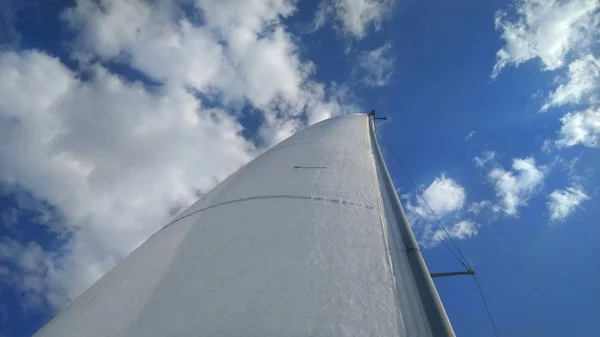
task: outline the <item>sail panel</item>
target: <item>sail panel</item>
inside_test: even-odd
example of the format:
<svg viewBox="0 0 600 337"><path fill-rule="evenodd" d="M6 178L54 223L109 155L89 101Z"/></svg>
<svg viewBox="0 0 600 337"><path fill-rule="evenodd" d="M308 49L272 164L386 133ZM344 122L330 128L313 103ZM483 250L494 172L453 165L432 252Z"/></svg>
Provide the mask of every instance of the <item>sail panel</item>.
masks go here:
<svg viewBox="0 0 600 337"><path fill-rule="evenodd" d="M77 299L39 332L37 336L345 336L431 336L431 331L409 263L403 253L404 248L389 207L390 198L381 187L367 116L353 115L326 120L294 135L263 154L227 179L154 235Z"/></svg>

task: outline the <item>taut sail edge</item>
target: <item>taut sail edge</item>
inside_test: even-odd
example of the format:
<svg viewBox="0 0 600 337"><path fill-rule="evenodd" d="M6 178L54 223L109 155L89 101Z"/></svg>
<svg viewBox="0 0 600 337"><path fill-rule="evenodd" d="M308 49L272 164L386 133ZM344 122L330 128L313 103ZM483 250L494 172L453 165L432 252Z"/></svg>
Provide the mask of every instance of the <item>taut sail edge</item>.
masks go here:
<svg viewBox="0 0 600 337"><path fill-rule="evenodd" d="M455 334L426 265L403 208L398 196L377 141L374 118L369 118L369 128L371 141L376 160L376 164L382 189L382 196L389 198L393 214L393 219L396 224L401 235L400 235L405 252L399 252L405 254L410 264L423 305L434 336L443 336L454 337Z"/></svg>

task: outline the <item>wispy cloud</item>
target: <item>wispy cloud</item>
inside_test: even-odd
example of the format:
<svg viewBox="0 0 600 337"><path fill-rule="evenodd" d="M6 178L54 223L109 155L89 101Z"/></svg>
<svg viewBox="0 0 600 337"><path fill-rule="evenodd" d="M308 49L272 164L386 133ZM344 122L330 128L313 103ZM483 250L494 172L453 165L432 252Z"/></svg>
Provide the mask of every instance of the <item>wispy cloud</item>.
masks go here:
<svg viewBox="0 0 600 337"><path fill-rule="evenodd" d="M468 209L468 212L475 214L479 214L483 211L492 207L492 205L491 201L487 200L481 200L483 201L476 202L472 202Z"/></svg>
<svg viewBox="0 0 600 337"><path fill-rule="evenodd" d="M9 0L0 1L0 48L4 48L12 46L18 46L20 43L21 36L16 27L18 23L18 17L22 12L31 8L35 8L36 4L35 2L22 0L21 1Z"/></svg>
<svg viewBox="0 0 600 337"><path fill-rule="evenodd" d="M380 47L370 51L363 52L359 55L358 72L359 73L363 83L367 86L376 87L380 87L389 83L392 77L394 70L395 57L393 56L391 42L387 42Z"/></svg>
<svg viewBox="0 0 600 337"><path fill-rule="evenodd" d="M570 104L589 103L596 100L596 96L600 87L600 60L596 58L593 55L589 54L572 62L568 67L568 74L566 79L562 79L559 86L552 92L549 95L546 102L542 107L540 111L545 111L552 107L555 107Z"/></svg>
<svg viewBox="0 0 600 337"><path fill-rule="evenodd" d="M556 146L560 148L569 147L581 144L588 147L600 147L600 109L594 108L590 108L586 110L572 113L568 113L560 119L562 125L559 134L559 138L555 143Z"/></svg>
<svg viewBox="0 0 600 337"><path fill-rule="evenodd" d="M440 228L433 231L429 230L425 232L421 241L425 247L433 247L442 242L442 240L446 240L449 235L453 239L461 240L473 237L478 233L479 225L469 220L463 220L446 227L446 232L444 229Z"/></svg>
<svg viewBox="0 0 600 337"><path fill-rule="evenodd" d="M469 141L474 135L476 132L477 131L472 131L465 137L465 141Z"/></svg>
<svg viewBox="0 0 600 337"><path fill-rule="evenodd" d="M517 66L526 61L537 58L541 61L541 71L562 69L568 64L566 72L555 80L556 87L549 93L539 111L543 112L551 108L572 104L583 105L585 110L565 114L560 120L562 124L558 140L545 140L542 149L546 153L579 144L590 147L597 147L600 130L598 107L598 89L600 89L600 62L594 55L595 51L594 44L600 34L600 19L598 15L600 0L518 0L515 4L516 16L510 16L505 12L497 12L495 18L496 28L501 31L505 44L497 53L497 61L491 77L497 76L502 69L509 65Z"/></svg>
<svg viewBox="0 0 600 337"><path fill-rule="evenodd" d="M314 20L314 28L317 29L323 26L328 19L332 20L334 25L341 34L358 39L362 39L367 34L367 30L372 26L375 30L379 30L383 21L391 16L395 0L322 0Z"/></svg>
<svg viewBox="0 0 600 337"><path fill-rule="evenodd" d="M553 70L563 66L567 55L572 51L586 48L599 33L598 26L599 22L595 17L595 12L600 6L600 0L520 0L515 3L516 15L515 20L505 12L497 12L495 18L496 29L500 30L505 44L497 53L497 60L491 77L496 77L502 69L509 65L518 66L522 63L535 58L539 58L545 70Z"/></svg>
<svg viewBox="0 0 600 337"><path fill-rule="evenodd" d="M497 167L491 170L488 175L490 182L494 185L497 196L500 198L500 203L494 206L497 210L501 210L508 215L512 216L516 216L520 207L525 206L533 194L538 191L542 184L546 174L545 167L536 165L534 158L529 157L527 158L517 158L513 160L512 170L508 171L501 167Z"/></svg>
<svg viewBox="0 0 600 337"><path fill-rule="evenodd" d="M476 166L481 167L482 167L487 163L491 161L496 157L496 153L493 151L485 151L479 156L474 156L473 160Z"/></svg>
<svg viewBox="0 0 600 337"><path fill-rule="evenodd" d="M555 221L563 221L584 201L589 199L582 187L578 186L572 186L562 190L558 189L553 191L548 197L549 199L547 206L550 213L550 220Z"/></svg>
<svg viewBox="0 0 600 337"><path fill-rule="evenodd" d="M423 200L417 193L405 197L408 207L408 215L412 223L421 229L419 236L419 243L425 247L432 248L436 246L448 237L446 230L451 238L461 240L475 236L478 232L479 225L472 221L467 219L460 219L467 215L463 210L466 198L466 192L464 187L454 180L443 174L435 179L429 186L423 190L423 196L440 221L445 224L446 231L440 227L435 217ZM423 223L425 220L429 226ZM411 200L415 200L414 205Z"/></svg>
<svg viewBox="0 0 600 337"><path fill-rule="evenodd" d="M21 304L29 310L33 309L43 311L50 309L55 310L66 304L68 299L61 284L49 275L60 272L60 267L56 265L56 253L45 251L36 242L30 242L24 245L17 241L8 237L0 238L0 260L11 265L2 266L0 277L0 284L4 283L13 288L18 292L22 300Z"/></svg>
<svg viewBox="0 0 600 337"><path fill-rule="evenodd" d="M543 141L541 149L542 151L543 152L548 154L552 152L554 144L553 140L549 139L547 139Z"/></svg>

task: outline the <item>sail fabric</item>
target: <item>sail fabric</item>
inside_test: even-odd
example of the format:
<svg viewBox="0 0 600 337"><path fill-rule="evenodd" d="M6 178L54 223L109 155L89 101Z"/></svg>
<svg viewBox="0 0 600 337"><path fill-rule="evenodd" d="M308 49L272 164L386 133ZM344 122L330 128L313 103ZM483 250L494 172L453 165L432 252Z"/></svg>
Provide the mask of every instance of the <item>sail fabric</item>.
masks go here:
<svg viewBox="0 0 600 337"><path fill-rule="evenodd" d="M40 331L36 336L306 336L432 336L431 330L394 221L392 212L388 210L391 197L380 187L381 179L369 126L369 117L362 115L348 115L320 122L286 139L233 174L155 234L78 298Z"/></svg>

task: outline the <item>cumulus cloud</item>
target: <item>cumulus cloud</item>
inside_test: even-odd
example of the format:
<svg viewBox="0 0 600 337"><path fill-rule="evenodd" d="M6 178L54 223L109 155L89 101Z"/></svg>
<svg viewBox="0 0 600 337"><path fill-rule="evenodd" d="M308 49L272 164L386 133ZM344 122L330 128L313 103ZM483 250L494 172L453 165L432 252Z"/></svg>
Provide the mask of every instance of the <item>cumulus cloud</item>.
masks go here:
<svg viewBox="0 0 600 337"><path fill-rule="evenodd" d="M0 175L2 183L18 185L55 207L64 221L45 223L51 230L69 234L60 254L37 249L45 257L43 280L48 286L36 288L48 304L74 298L164 224L176 213L266 148L307 125L336 114L358 111L353 105L344 105L350 95L346 87L333 83L325 84L314 81L315 68L311 61L301 59L296 44L280 21L295 11L292 2L281 0L219 2L199 0L185 13L171 2L113 1L80 0L62 14L75 35L70 54L79 64L79 69L68 68L57 58L40 51L0 52ZM240 121L243 110L254 110L260 126L253 139L244 138ZM141 80L133 81L111 71L112 63L128 67L141 74ZM201 27L192 18L201 11L204 16Z"/></svg>
<svg viewBox="0 0 600 337"><path fill-rule="evenodd" d="M464 205L466 197L466 193L464 187L459 184L454 180L443 174L439 177L436 177L432 183L423 191L423 196L427 201L429 205L432 209L440 218L450 213L461 209ZM416 203L415 209L418 213L427 218L434 218L424 201L420 197L416 197L417 202Z"/></svg>
<svg viewBox="0 0 600 337"><path fill-rule="evenodd" d="M504 45L497 53L497 58L492 77L497 76L502 69L509 65L519 66L520 64L537 57L541 61L544 70L554 70L563 66L567 55L572 51L585 49L598 34L599 21L595 13L600 7L600 0L518 0L515 5L516 15L510 15L506 12L497 12L495 16L495 23L496 29L501 31Z"/></svg>
<svg viewBox="0 0 600 337"><path fill-rule="evenodd" d="M555 145L560 148L570 147L580 144L589 147L600 147L600 109L596 108L590 108L586 110L572 113L568 113L560 119L562 124L559 134L559 139L555 141Z"/></svg>
<svg viewBox="0 0 600 337"><path fill-rule="evenodd" d="M392 52L391 42L387 42L380 47L370 51L362 52L359 57L358 67L358 71L364 85L374 87L380 87L389 83L393 74L395 59Z"/></svg>
<svg viewBox="0 0 600 337"><path fill-rule="evenodd" d="M479 167L483 167L486 163L494 159L496 155L497 154L493 151L484 151L480 156L476 156L473 158L475 165Z"/></svg>
<svg viewBox="0 0 600 337"><path fill-rule="evenodd" d="M533 194L538 191L542 184L546 174L544 166L536 166L535 159L531 157L527 158L517 158L513 160L512 170L508 171L500 167L495 168L490 171L488 177L491 183L494 185L496 194L500 199L500 203L495 205L495 210L501 210L508 215L515 216L518 214L518 208L525 206Z"/></svg>
<svg viewBox="0 0 600 337"><path fill-rule="evenodd" d="M383 21L390 16L392 11L395 0L323 0L320 5L315 17L313 24L315 29L319 29L330 19L334 21L334 26L344 35L350 36L361 40L367 33L368 29L372 26L375 30L379 30Z"/></svg>
<svg viewBox="0 0 600 337"><path fill-rule="evenodd" d="M470 220L457 220L465 215L462 211L465 204L466 196L466 192L464 187L454 180L443 174L439 177L436 177L432 183L423 191L423 196L442 223L446 224L451 223L452 225L445 227L451 238L460 240L472 237L477 234L479 226ZM430 225L418 234L420 244L427 248L433 248L439 244L448 237L443 228L438 225L437 221L421 197L417 194L412 197L417 200L415 206L410 200L412 196L406 196L408 209L408 215L410 220L413 225L424 226L423 219Z"/></svg>
<svg viewBox="0 0 600 337"><path fill-rule="evenodd" d="M332 88L311 80L315 70L314 63L299 59L297 47L281 22L281 18L291 15L295 8L286 0L260 1L256 2L236 1L226 3L208 0L195 2L196 10L203 12L204 26L197 26L187 19L174 19L178 8L138 1L118 1L104 0L101 5L89 0L80 0L75 7L65 12L63 16L72 28L80 33L76 46L76 55L83 60L95 57L123 62L158 81L185 86L201 92L210 98L217 98L232 108L246 103L262 111L265 121L263 128L278 129L281 124L293 125L286 134L274 139L264 140L270 144L278 142L303 126L302 122L292 123L289 119L308 118L309 124L343 112L343 108L331 93ZM277 135L273 130L265 130L263 135Z"/></svg>
<svg viewBox="0 0 600 337"><path fill-rule="evenodd" d="M497 53L497 60L492 74L493 78L507 65L517 65L537 57L542 62L542 70L558 70L569 64L565 74L561 75L555 80L556 86L547 96L540 110L544 112L551 108L574 104L587 106L587 110L568 113L561 118L561 127L558 140L545 140L542 150L550 153L554 147L558 149L581 144L590 147L597 147L600 128L597 105L600 86L600 60L594 56L595 47L600 33L600 0L518 0L515 5L516 15L512 16L505 12L497 12L495 18L496 28L501 31L505 44Z"/></svg>
<svg viewBox="0 0 600 337"><path fill-rule="evenodd" d="M596 58L592 55L588 54L576 60L569 65L567 79L562 79L559 85L549 96L540 111L545 111L552 107L562 106L568 104L578 104L592 101L596 99L595 95L597 94L600 84L600 60Z"/></svg>
<svg viewBox="0 0 600 337"><path fill-rule="evenodd" d="M223 110L203 108L190 92L180 89L165 89L151 93L138 84L128 83L97 65L90 81L83 82L57 59L39 52L4 53L0 57L0 117L4 122L0 124L0 171L41 199L46 200L59 209L67 220L57 231L71 231L74 235L69 248L78 259L66 263L64 280L73 297L80 292L155 231L167 220L171 208L190 204L196 197L197 191L206 191L252 157L255 152L254 145L241 137L241 126ZM97 260L104 260L101 266L97 267Z"/></svg>
<svg viewBox="0 0 600 337"><path fill-rule="evenodd" d="M562 221L568 216L584 201L589 199L584 190L579 186L573 186L563 190L556 189L548 196L549 200L547 206L550 213L550 220L555 221Z"/></svg>

